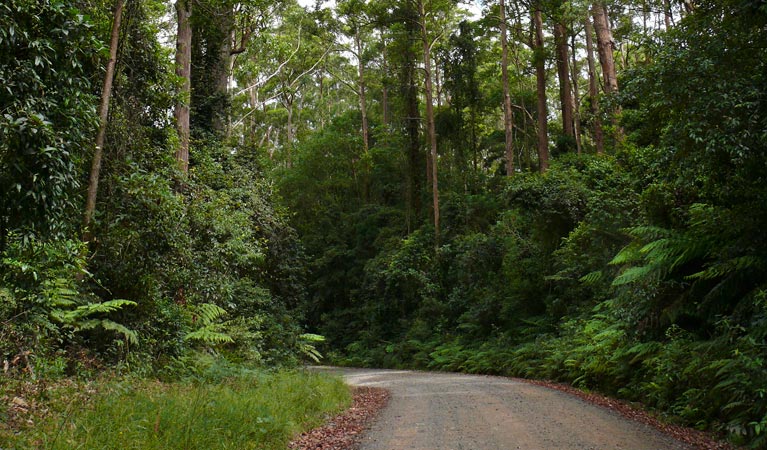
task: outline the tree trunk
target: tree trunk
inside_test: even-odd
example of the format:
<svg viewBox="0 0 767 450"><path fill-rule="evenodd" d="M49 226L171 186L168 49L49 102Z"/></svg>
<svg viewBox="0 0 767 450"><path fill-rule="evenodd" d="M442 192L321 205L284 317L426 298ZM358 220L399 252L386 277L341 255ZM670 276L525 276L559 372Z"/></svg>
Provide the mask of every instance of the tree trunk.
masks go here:
<svg viewBox="0 0 767 450"><path fill-rule="evenodd" d="M547 170L549 165L548 161L549 157L548 144L546 82L543 29L542 20L542 14L540 4L536 4L533 17L535 32L535 62L537 86L537 99L538 131L537 129L538 143L537 147L539 162L539 169L542 174Z"/></svg>
<svg viewBox="0 0 767 450"><path fill-rule="evenodd" d="M234 11L232 6L223 4L218 10L218 24L222 38L219 50L219 57L218 64L213 68L215 79L215 95L220 99L222 106L212 117L212 129L221 135L224 135L229 124L228 109L225 105L228 103L228 93L230 69L232 66L232 35L234 27Z"/></svg>
<svg viewBox="0 0 767 450"><path fill-rule="evenodd" d="M664 13L665 29L668 30L672 27L672 14L670 2L669 0L663 0Z"/></svg>
<svg viewBox="0 0 767 450"><path fill-rule="evenodd" d="M184 174L188 174L189 160L190 116L191 82L191 52L192 48L191 7L191 0L177 0L176 4L178 28L177 35L177 44L175 60L176 70L176 75L181 78L182 82L178 101L175 107L174 113L179 140L179 144L175 156L180 169Z"/></svg>
<svg viewBox="0 0 767 450"><path fill-rule="evenodd" d="M407 188L408 214L407 219L409 232L416 228L416 223L421 215L421 176L420 167L423 162L421 156L420 131L420 120L419 101L416 80L415 53L408 50L406 57L406 90L405 94L406 100L406 123L408 139L408 183Z"/></svg>
<svg viewBox="0 0 767 450"><path fill-rule="evenodd" d="M435 56L435 65L434 69L435 77L435 84L434 88L436 93L436 98L438 111L442 106L442 87L440 75L440 62Z"/></svg>
<svg viewBox="0 0 767 450"><path fill-rule="evenodd" d="M293 99L287 99L285 104L287 111L286 136L285 148L287 152L286 156L286 160L287 168L292 168L292 149L294 137L293 128Z"/></svg>
<svg viewBox="0 0 767 450"><path fill-rule="evenodd" d="M508 48L506 18L505 5L505 0L499 0L500 24L502 55L501 69L502 73L503 100L504 116L505 142L505 147L506 169L507 176L514 176L514 169L513 126L513 116L509 88L508 61Z"/></svg>
<svg viewBox="0 0 767 450"><path fill-rule="evenodd" d="M579 69L577 63L576 55L577 51L575 38L574 34L571 38L571 66L572 96L574 104L573 113L573 119L577 153L580 155L582 151L582 141L581 136L582 132L581 128L580 105L580 90L579 86L580 82Z"/></svg>
<svg viewBox="0 0 767 450"><path fill-rule="evenodd" d="M560 100L564 134L571 137L575 138L574 125L573 99L570 82L567 31L566 27L561 23L554 24L554 34L556 50L556 61L559 83Z"/></svg>
<svg viewBox="0 0 767 450"><path fill-rule="evenodd" d="M433 107L433 96L431 74L431 48L427 32L426 23L426 14L423 0L419 2L420 14L420 20L423 48L423 55L425 86L425 110L427 122L427 127L431 159L431 174L433 209L433 220L435 231L435 244L439 246L440 230L440 214L439 203L437 146Z"/></svg>
<svg viewBox="0 0 767 450"><path fill-rule="evenodd" d="M601 65L604 82L604 91L608 94L616 93L618 90L618 86L616 74L616 68L613 54L614 44L606 8L603 3L593 3L592 13L597 40L597 48Z"/></svg>
<svg viewBox="0 0 767 450"><path fill-rule="evenodd" d="M382 66L383 70L382 85L382 120L384 126L388 126L390 122L389 114L388 81L388 77L389 73L387 55L386 49L387 44L385 40L383 40L382 45Z"/></svg>
<svg viewBox="0 0 767 450"><path fill-rule="evenodd" d="M594 56L593 41L593 31L590 19L584 20L586 40L589 86L590 110L593 122L593 136L597 154L602 154L604 151L604 140L600 112L598 86Z"/></svg>
<svg viewBox="0 0 767 450"><path fill-rule="evenodd" d="M355 41L358 65L358 95L362 126L363 149L366 155L369 150L369 135L368 120L366 106L366 95L364 73L364 65L362 59L362 46L359 27L355 28Z"/></svg>
<svg viewBox="0 0 767 450"><path fill-rule="evenodd" d="M108 119L108 114L118 48L121 18L124 4L123 0L116 0L110 40L110 54L102 87L101 100L99 107L99 125L95 142L95 147L89 179L83 222L83 241L89 243L92 239L92 232L89 228L95 214L96 201L103 153L103 149Z"/></svg>

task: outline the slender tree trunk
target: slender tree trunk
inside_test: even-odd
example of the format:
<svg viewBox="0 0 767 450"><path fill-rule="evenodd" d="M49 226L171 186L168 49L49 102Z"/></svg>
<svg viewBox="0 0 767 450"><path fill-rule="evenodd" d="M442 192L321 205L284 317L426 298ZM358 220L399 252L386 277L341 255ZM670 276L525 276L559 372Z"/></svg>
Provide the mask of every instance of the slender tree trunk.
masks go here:
<svg viewBox="0 0 767 450"><path fill-rule="evenodd" d="M563 127L563 133L568 136L575 138L573 111L573 102L568 65L569 63L567 33L566 27L561 23L554 24L554 34L556 50L556 60L559 83L559 88Z"/></svg>
<svg viewBox="0 0 767 450"><path fill-rule="evenodd" d="M287 168L292 168L292 150L294 137L293 128L293 99L286 99L287 118L286 129L286 138L285 147L287 151L286 160Z"/></svg>
<svg viewBox="0 0 767 450"><path fill-rule="evenodd" d="M548 161L549 157L548 144L547 115L546 81L542 16L540 4L536 4L533 17L535 32L535 62L537 86L537 104L538 126L537 134L538 138L538 145L539 169L542 174L547 170L549 165Z"/></svg>
<svg viewBox="0 0 767 450"><path fill-rule="evenodd" d="M387 45L385 39L382 43L382 65L383 69L382 90L382 118L384 126L388 126L390 122L389 111L388 84L388 79L389 73L387 53L386 49Z"/></svg>
<svg viewBox="0 0 767 450"><path fill-rule="evenodd" d="M192 13L191 0L177 0L176 4L178 28L177 35L177 44L175 60L176 68L176 75L181 78L182 82L178 101L175 107L174 113L179 140L179 145L176 151L176 159L180 169L184 174L188 174L189 160L190 117L191 81L191 67L192 31L190 18Z"/></svg>
<svg viewBox="0 0 767 450"><path fill-rule="evenodd" d="M359 27L355 28L355 43L357 55L358 67L358 96L361 115L362 128L363 148L365 153L367 154L369 150L369 135L368 120L366 106L366 88L364 74L364 65L362 59L362 46Z"/></svg>
<svg viewBox="0 0 767 450"><path fill-rule="evenodd" d="M575 38L574 34L571 38L571 71L572 91L574 104L573 113L575 138L576 142L577 152L580 155L582 151L582 141L581 136L582 132L581 127L580 104L581 100L580 93L580 75L576 57L577 50Z"/></svg>
<svg viewBox="0 0 767 450"><path fill-rule="evenodd" d="M504 114L505 146L506 170L507 176L514 176L514 171L513 125L513 116L509 88L508 61L508 47L506 17L505 4L505 0L499 0L500 24L502 55L501 69L502 73L503 101Z"/></svg>
<svg viewBox="0 0 767 450"><path fill-rule="evenodd" d="M355 27L355 37L354 37L357 55L358 69L358 97L361 116L362 137L363 143L363 151L366 156L369 152L369 129L366 105L366 89L364 65L362 59L362 45L359 26ZM363 201L368 202L370 195L370 175L369 160L365 158L362 165L362 187Z"/></svg>
<svg viewBox="0 0 767 450"><path fill-rule="evenodd" d="M596 70L596 66L594 58L593 39L593 31L590 19L584 20L586 40L589 86L590 110L593 122L593 136L597 154L604 154L604 141L603 132L600 114L598 84Z"/></svg>
<svg viewBox="0 0 767 450"><path fill-rule="evenodd" d="M230 70L232 66L232 35L234 27L234 11L232 6L223 4L217 11L219 16L217 22L221 32L221 43L219 49L219 61L215 68L215 95L221 99L221 106L212 118L212 128L221 135L225 134L229 124L228 109L226 105L228 102L228 94Z"/></svg>
<svg viewBox="0 0 767 450"><path fill-rule="evenodd" d="M437 106L439 110L442 106L442 88L440 76L440 71L439 66L440 68L439 60L435 59L435 65L434 69L435 75L435 87Z"/></svg>
<svg viewBox="0 0 767 450"><path fill-rule="evenodd" d="M427 32L426 23L426 14L423 0L419 3L421 23L420 21L423 47L423 59L425 76L425 104L428 136L430 149L432 193L433 207L433 220L435 231L435 243L439 246L440 234L440 212L439 205L437 144L433 108L433 96L431 74L431 48Z"/></svg>
<svg viewBox="0 0 767 450"><path fill-rule="evenodd" d="M325 95L324 76L323 74L326 70L326 58L323 62L321 71L319 71L318 75L317 84L319 88L319 95L320 105L319 109L320 121L320 130L324 130L326 123L326 117L329 109L325 100Z"/></svg>
<svg viewBox="0 0 767 450"><path fill-rule="evenodd" d="M110 43L110 56L106 68L106 72L102 86L101 101L99 105L99 125L95 141L95 147L89 179L83 222L83 241L89 243L92 239L92 232L89 228L95 214L96 202L107 124L109 107L119 42L120 26L124 3L123 0L116 0L115 4Z"/></svg>
<svg viewBox="0 0 767 450"><path fill-rule="evenodd" d="M604 82L604 89L607 94L617 93L618 89L618 84L616 74L616 68L613 54L614 48L614 44L608 16L606 8L603 3L593 3L592 13L597 40L597 48L601 65Z"/></svg>
<svg viewBox="0 0 767 450"><path fill-rule="evenodd" d="M663 1L664 13L665 29L668 30L671 28L672 24L672 15L670 2L669 0L665 0Z"/></svg>
<svg viewBox="0 0 767 450"><path fill-rule="evenodd" d="M408 181L406 194L408 202L408 231L415 229L416 223L421 215L421 180L419 167L422 163L420 137L420 116L416 78L415 53L408 49L406 73L407 80L406 89L406 118L408 141Z"/></svg>

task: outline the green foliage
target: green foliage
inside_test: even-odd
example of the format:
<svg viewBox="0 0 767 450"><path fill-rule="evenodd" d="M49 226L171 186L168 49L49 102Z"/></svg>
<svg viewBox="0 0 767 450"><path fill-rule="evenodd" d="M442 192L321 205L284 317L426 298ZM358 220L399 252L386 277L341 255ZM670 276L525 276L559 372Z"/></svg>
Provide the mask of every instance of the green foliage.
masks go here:
<svg viewBox="0 0 767 450"><path fill-rule="evenodd" d="M307 372L265 372L241 369L229 370L222 379L211 371L205 380L169 383L162 383L130 379L114 381L95 386L99 391L78 406L64 402L60 410L51 411L40 425L21 434L7 434L0 428L0 439L18 449L42 445L50 449L90 448L120 449L124 448L145 449L185 448L192 449L284 449L293 436L320 424L326 416L336 413L350 403L350 389L339 379Z"/></svg>
<svg viewBox="0 0 767 450"><path fill-rule="evenodd" d="M89 275L84 269L83 244L75 241L63 240L43 243L10 235L8 248L1 254L2 284L9 287L1 290L3 302L0 306L0 330L5 337L0 350L9 360L19 355L28 354L43 358L57 350L81 343L82 335L89 334L93 347L112 344L112 338L98 335L97 331L112 332L122 336L127 344L138 345L138 333L126 326L107 317L120 311L126 306L136 306L134 301L116 299L103 301L89 291L84 283L77 280Z"/></svg>
<svg viewBox="0 0 767 450"><path fill-rule="evenodd" d="M35 236L42 238L70 236L73 231L72 212L78 211L80 176L95 126L95 98L92 94L91 79L93 58L102 47L92 34L92 26L82 12L76 9L73 2L62 0L40 1L14 0L0 5L0 122L0 237L0 251L4 250L6 235L12 230L21 233L23 238Z"/></svg>

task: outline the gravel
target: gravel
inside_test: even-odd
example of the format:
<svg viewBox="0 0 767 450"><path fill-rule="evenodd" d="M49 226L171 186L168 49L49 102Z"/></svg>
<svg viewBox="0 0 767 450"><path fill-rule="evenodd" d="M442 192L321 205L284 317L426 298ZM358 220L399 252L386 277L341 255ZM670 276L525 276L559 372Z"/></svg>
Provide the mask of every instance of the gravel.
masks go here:
<svg viewBox="0 0 767 450"><path fill-rule="evenodd" d="M356 386L354 404L349 411L333 419L324 427L306 434L291 445L292 449L379 450L590 449L726 449L733 448L695 430L664 424L652 416L623 402L595 394L585 393L566 385L489 376L368 369L317 368L342 375L350 385ZM386 395L387 391L391 394L387 408Z"/></svg>

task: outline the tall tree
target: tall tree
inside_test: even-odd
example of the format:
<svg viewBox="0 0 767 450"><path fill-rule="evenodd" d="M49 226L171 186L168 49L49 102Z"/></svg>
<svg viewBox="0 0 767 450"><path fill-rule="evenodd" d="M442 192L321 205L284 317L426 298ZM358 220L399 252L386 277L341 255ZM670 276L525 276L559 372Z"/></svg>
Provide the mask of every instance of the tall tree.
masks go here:
<svg viewBox="0 0 767 450"><path fill-rule="evenodd" d="M499 0L499 13L501 38L502 56L501 65L503 97L504 124L505 136L505 159L507 176L514 176L514 171L513 125L513 114L511 104L508 69L508 52L509 54L506 17L506 7L505 0Z"/></svg>
<svg viewBox="0 0 767 450"><path fill-rule="evenodd" d="M580 91L580 69L577 62L577 55L576 37L575 33L571 37L571 66L572 96L574 105L573 112L574 113L573 120L574 130L576 143L577 153L581 155L582 149L582 130L580 109L579 106L581 102Z"/></svg>
<svg viewBox="0 0 767 450"><path fill-rule="evenodd" d="M95 142L95 146L89 178L83 222L83 242L90 242L92 238L92 232L90 226L95 214L96 202L107 125L109 108L119 42L120 26L124 4L123 0L116 0L114 9L110 43L110 54L102 87L101 99L98 110L99 124Z"/></svg>
<svg viewBox="0 0 767 450"><path fill-rule="evenodd" d="M563 131L566 136L575 137L574 122L574 103L573 99L569 71L570 73L568 50L568 31L561 18L557 18L554 25L554 36L556 52L556 62L559 84L559 94L563 127Z"/></svg>
<svg viewBox="0 0 767 450"><path fill-rule="evenodd" d="M592 118L592 132L597 154L602 154L604 151L604 141L599 104L599 97L597 76L593 45L593 29L590 20L587 18L584 22L584 28L586 39L586 50L588 69L589 95L590 111Z"/></svg>
<svg viewBox="0 0 767 450"><path fill-rule="evenodd" d="M427 20L428 16L424 0L418 0L419 23L423 48L425 109L429 147L430 148L433 222L435 230L435 242L439 244L440 226L439 192L438 185L438 163L437 140L434 121L432 79L431 64L431 51L433 45L439 37L431 38L427 28Z"/></svg>
<svg viewBox="0 0 767 450"><path fill-rule="evenodd" d="M537 119L538 123L537 136L537 147L540 172L545 172L549 167L548 133L547 118L548 112L547 107L546 84L545 55L544 39L543 32L542 7L539 0L534 6L533 16L534 40L534 53L536 77L537 95Z"/></svg>
<svg viewBox="0 0 767 450"><path fill-rule="evenodd" d="M370 22L365 10L365 3L360 0L347 0L338 4L338 9L346 23L344 29L344 33L352 39L353 45L352 53L354 54L357 64L357 75L356 90L361 118L361 126L363 146L363 150L367 154L370 146L369 141L369 129L367 109L365 69L364 53L363 28Z"/></svg>
<svg viewBox="0 0 767 450"><path fill-rule="evenodd" d="M174 111L179 141L175 156L180 169L184 174L188 173L189 161L190 117L191 81L192 37L191 17L192 11L192 0L176 0L177 24L176 49L175 61L176 74L181 80L181 84L177 102Z"/></svg>
<svg viewBox="0 0 767 450"><path fill-rule="evenodd" d="M600 2L595 2L592 7L592 13L597 40L597 48L602 69L602 73L604 81L604 91L608 94L616 93L618 90L618 86L615 63L613 53L614 47L614 43L606 5Z"/></svg>
<svg viewBox="0 0 767 450"><path fill-rule="evenodd" d="M393 113L394 117L399 116L405 133L405 205L405 218L408 234L419 226L418 222L422 214L422 172L426 167L420 141L420 129L421 115L419 106L418 83L417 75L418 67L418 53L416 45L420 31L418 25L418 12L411 1L403 1L395 4L391 17L387 17L389 13L384 11L382 22L391 24L392 36L390 58L391 66L398 68L398 100L392 103L398 107Z"/></svg>

